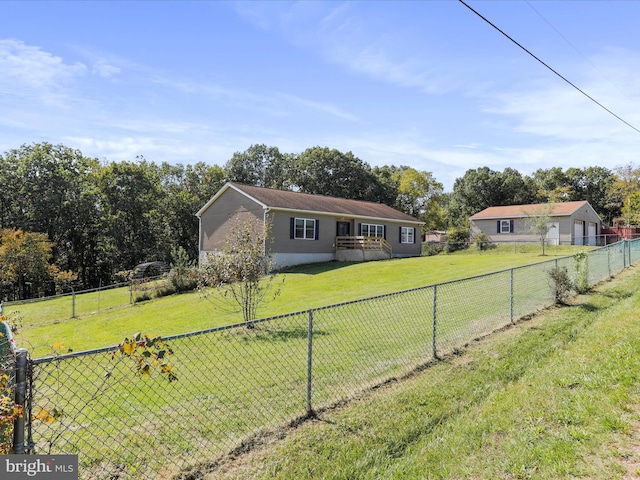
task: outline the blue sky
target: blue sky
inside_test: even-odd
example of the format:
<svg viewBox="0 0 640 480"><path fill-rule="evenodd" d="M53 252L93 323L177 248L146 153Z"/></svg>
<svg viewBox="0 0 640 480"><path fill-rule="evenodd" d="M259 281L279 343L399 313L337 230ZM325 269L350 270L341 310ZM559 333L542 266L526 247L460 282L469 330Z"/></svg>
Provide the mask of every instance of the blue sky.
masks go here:
<svg viewBox="0 0 640 480"><path fill-rule="evenodd" d="M138 154L153 162L225 164L232 154L260 142L294 154L317 145L350 152L371 165L406 165L431 172L450 192L454 181L469 169L486 166L499 171L510 166L527 175L540 168L602 165L611 169L638 160L640 134L610 115L550 72L457 1L293 2L18 1L0 1L0 152L43 141L69 146L104 161L134 160ZM637 33L640 1L472 1L468 3L565 77L640 130L640 37Z"/></svg>

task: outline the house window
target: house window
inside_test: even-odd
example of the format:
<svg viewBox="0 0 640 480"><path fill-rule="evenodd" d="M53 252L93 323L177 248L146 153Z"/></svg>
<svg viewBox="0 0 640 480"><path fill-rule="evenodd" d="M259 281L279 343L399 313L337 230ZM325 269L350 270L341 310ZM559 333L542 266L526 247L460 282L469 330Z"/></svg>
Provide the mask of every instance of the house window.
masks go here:
<svg viewBox="0 0 640 480"><path fill-rule="evenodd" d="M499 220L498 223L498 233L512 233L514 230L514 221L512 220Z"/></svg>
<svg viewBox="0 0 640 480"><path fill-rule="evenodd" d="M401 233L400 237L401 243L406 244L411 244L415 243L415 228L411 227L401 227Z"/></svg>
<svg viewBox="0 0 640 480"><path fill-rule="evenodd" d="M380 237L384 237L384 226L375 224L367 224L363 223L361 226L361 236Z"/></svg>
<svg viewBox="0 0 640 480"><path fill-rule="evenodd" d="M316 232L316 220L312 219L299 218L295 218L294 237L296 239L310 239L312 240L317 239Z"/></svg>

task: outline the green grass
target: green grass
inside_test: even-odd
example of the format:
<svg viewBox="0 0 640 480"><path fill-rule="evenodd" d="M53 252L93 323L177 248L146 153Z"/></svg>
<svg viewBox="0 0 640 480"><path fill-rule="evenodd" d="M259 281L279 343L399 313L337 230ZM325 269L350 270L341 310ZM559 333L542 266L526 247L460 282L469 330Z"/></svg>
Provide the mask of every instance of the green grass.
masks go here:
<svg viewBox="0 0 640 480"><path fill-rule="evenodd" d="M242 456L216 466L205 478L270 479L322 478L327 479L559 479L588 478L592 479L635 478L640 475L637 433L640 423L640 274L635 266L587 295L576 297L570 307L551 309L498 334L473 343L461 355L450 357L400 382L391 383L342 408L321 412L317 419L308 422Z"/></svg>
<svg viewBox="0 0 640 480"><path fill-rule="evenodd" d="M107 478L123 466L134 479L136 467L154 472L154 478L163 478L185 466L207 462L306 413L307 334L308 314L304 312L260 324L254 328L234 328L170 340L175 354L170 358L179 381L168 384L163 378L135 378L135 364L128 359L112 359L110 351L34 364L34 411L60 409L63 417L49 425L39 421L32 423L33 439L39 452L78 453L84 478ZM509 271L439 286L437 297L432 287L314 311L313 317L313 348L312 407L320 410L360 394L363 389L406 374L432 360L432 314L437 303L438 353L445 353L509 323ZM408 287L420 274L424 284L425 272L450 278L470 275L497 264L504 255L475 255L468 254L340 266L333 264L288 272L290 290L301 285L310 290L299 300L309 306L327 304L326 298L352 288L359 280L361 297L370 297L375 288L387 293L389 280ZM524 267L513 277L518 289L535 290L525 297L538 297L548 290L545 279L532 273L545 271L549 264ZM168 300L175 300L183 312L192 308L197 297L177 296L112 311L116 313L164 305L165 314ZM352 278L338 287L322 290L319 285L333 285L348 275ZM127 333L141 329L130 316ZM94 317L71 321L77 328ZM388 278L380 275L388 267ZM375 274L369 282L365 273Z"/></svg>
<svg viewBox="0 0 640 480"><path fill-rule="evenodd" d="M241 314L221 311L196 292L170 296L130 305L128 287L76 295L76 318L71 318L72 305L70 296L39 302L8 305L6 311L19 311L23 319L23 326L17 340L20 346L28 348L34 357L49 355L53 343L64 342L66 346L78 351L118 344L125 337L139 331L150 334L165 336L241 322ZM585 247L555 247L548 249L546 257L540 257L540 248L536 246L506 245L480 253L474 248L453 254L365 263L332 263L298 267L282 273L285 278L281 294L275 301L259 309L259 317L266 317L309 309L403 290L416 287L459 279L572 254Z"/></svg>

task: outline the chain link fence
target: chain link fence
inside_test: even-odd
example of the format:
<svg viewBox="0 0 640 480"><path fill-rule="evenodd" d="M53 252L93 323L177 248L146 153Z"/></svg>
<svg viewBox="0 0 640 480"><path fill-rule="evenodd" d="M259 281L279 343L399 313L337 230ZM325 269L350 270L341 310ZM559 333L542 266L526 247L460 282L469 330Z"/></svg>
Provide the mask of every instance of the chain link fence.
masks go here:
<svg viewBox="0 0 640 480"><path fill-rule="evenodd" d="M35 315L40 320L61 320L86 316L130 305L136 302L175 293L175 289L172 285L167 275L139 278L128 281L90 289L69 292L56 295L29 299L3 302L7 312L14 312L18 311L35 319ZM43 301L47 301L47 310L39 308L36 304Z"/></svg>
<svg viewBox="0 0 640 480"><path fill-rule="evenodd" d="M81 479L171 478L197 478L227 455L240 452L281 433L283 428L392 379L403 376L465 346L468 342L502 328L555 302L549 273L554 267L565 268L572 278L582 274L591 286L615 274L640 258L640 242L617 243L587 253L584 270L579 268L577 257L567 257L461 280L245 323L165 338L173 351L171 362L179 380L170 382L158 375L136 377L132 358L113 355L117 347L29 360L24 451L28 453L79 454Z"/></svg>

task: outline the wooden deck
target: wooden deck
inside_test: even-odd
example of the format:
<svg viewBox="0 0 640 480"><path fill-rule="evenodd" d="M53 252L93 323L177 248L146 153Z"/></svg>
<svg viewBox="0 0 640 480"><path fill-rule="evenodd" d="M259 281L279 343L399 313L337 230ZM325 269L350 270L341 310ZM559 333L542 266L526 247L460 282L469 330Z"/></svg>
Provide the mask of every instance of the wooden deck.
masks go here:
<svg viewBox="0 0 640 480"><path fill-rule="evenodd" d="M392 253L392 245L385 239L380 237L362 236L337 236L335 244L337 250L376 250L384 252L391 258Z"/></svg>

